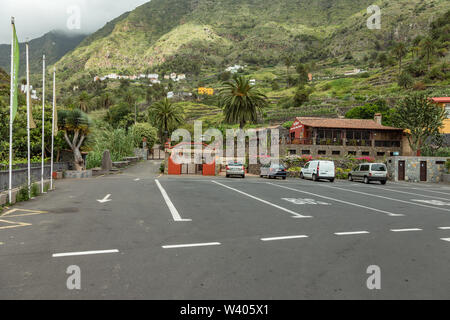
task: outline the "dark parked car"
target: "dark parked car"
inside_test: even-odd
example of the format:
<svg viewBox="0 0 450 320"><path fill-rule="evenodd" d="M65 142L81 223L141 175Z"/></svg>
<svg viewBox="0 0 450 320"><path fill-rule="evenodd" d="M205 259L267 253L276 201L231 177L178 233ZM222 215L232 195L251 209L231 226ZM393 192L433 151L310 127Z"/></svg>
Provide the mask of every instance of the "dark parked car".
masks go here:
<svg viewBox="0 0 450 320"><path fill-rule="evenodd" d="M284 180L286 179L287 175L286 169L283 165L275 164L268 164L266 165L262 165L260 170L260 177L266 177L270 179L280 177Z"/></svg>

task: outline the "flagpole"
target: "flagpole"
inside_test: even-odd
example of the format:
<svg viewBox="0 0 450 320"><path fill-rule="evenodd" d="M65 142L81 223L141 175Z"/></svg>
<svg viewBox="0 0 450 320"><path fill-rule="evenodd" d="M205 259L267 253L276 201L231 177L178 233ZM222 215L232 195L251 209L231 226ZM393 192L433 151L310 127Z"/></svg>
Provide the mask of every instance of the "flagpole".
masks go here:
<svg viewBox="0 0 450 320"><path fill-rule="evenodd" d="M44 129L45 125L45 65L46 59L44 54L43 57L43 80L42 101L42 149L41 170L41 193L44 193L44 170L45 160L44 162L45 154L45 148L44 141L45 133Z"/></svg>
<svg viewBox="0 0 450 320"><path fill-rule="evenodd" d="M9 202L12 203L12 146L13 124L13 93L14 79L13 81L14 73L14 22L14 17L11 17L12 32L11 51L11 58L10 91L10 129L9 152Z"/></svg>
<svg viewBox="0 0 450 320"><path fill-rule="evenodd" d="M53 175L54 155L54 143L55 119L56 99L56 68L54 68L53 75L53 98L52 119L52 136L51 141L52 139L51 146L51 171L50 176L51 174L50 183L50 189L53 190Z"/></svg>
<svg viewBox="0 0 450 320"><path fill-rule="evenodd" d="M30 152L31 154L30 147L30 88L29 67L29 44L27 40L26 47L26 66L27 88L27 137L28 159L28 177L27 181L28 183L28 188L29 196L31 193L31 159Z"/></svg>

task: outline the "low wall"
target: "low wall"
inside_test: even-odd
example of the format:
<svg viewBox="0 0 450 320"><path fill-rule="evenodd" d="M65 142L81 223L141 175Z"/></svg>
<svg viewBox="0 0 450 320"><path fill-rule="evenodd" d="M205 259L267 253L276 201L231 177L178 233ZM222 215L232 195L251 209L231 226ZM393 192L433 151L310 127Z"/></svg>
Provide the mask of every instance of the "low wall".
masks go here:
<svg viewBox="0 0 450 320"><path fill-rule="evenodd" d="M12 179L12 187L17 188L26 184L28 180L28 169L26 166L25 168L17 169L13 170ZM0 191L7 190L9 189L9 170L5 170L0 172ZM37 182L41 180L41 164L33 164L31 170L31 178L32 182ZM68 169L69 164L65 162L61 163L54 163L54 171L64 171ZM44 179L50 179L50 164L46 164L44 167Z"/></svg>
<svg viewBox="0 0 450 320"><path fill-rule="evenodd" d="M93 171L91 170L85 170L83 171L65 171L64 173L64 177L68 179L76 179L87 178L91 178L93 175Z"/></svg>
<svg viewBox="0 0 450 320"><path fill-rule="evenodd" d="M443 182L446 183L450 183L450 174L444 174L443 177Z"/></svg>
<svg viewBox="0 0 450 320"><path fill-rule="evenodd" d="M426 162L427 166L426 174L427 180L426 182L438 183L443 181L443 177L445 172L445 163L448 159L445 157L407 157L399 156L397 157L391 157L387 158L387 167L389 176L391 180L395 181L399 181L399 161L404 161L405 165L404 171L405 173L404 181L409 182L420 182L420 172L421 162Z"/></svg>

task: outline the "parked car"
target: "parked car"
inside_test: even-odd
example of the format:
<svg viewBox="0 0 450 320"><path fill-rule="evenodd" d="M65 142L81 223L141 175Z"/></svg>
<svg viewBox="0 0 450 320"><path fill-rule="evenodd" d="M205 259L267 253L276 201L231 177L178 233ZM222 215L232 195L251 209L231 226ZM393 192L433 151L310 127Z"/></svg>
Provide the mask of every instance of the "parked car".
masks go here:
<svg viewBox="0 0 450 320"><path fill-rule="evenodd" d="M232 176L240 176L243 178L245 178L245 166L240 162L229 162L226 168L226 177L228 178Z"/></svg>
<svg viewBox="0 0 450 320"><path fill-rule="evenodd" d="M262 165L260 169L260 177L266 177L270 179L280 177L284 180L285 180L287 176L287 172L285 167L283 165L277 164L265 164L267 165Z"/></svg>
<svg viewBox="0 0 450 320"><path fill-rule="evenodd" d="M335 178L335 165L333 161L318 160L314 160L307 163L301 171L300 174L300 178L305 179L312 179L313 181L317 181L321 179L325 179L331 181L329 182L334 182Z"/></svg>
<svg viewBox="0 0 450 320"><path fill-rule="evenodd" d="M380 181L381 184L386 184L387 180L387 169L385 164L381 163L363 163L354 168L350 173L348 177L349 181L362 181L367 184L373 181Z"/></svg>

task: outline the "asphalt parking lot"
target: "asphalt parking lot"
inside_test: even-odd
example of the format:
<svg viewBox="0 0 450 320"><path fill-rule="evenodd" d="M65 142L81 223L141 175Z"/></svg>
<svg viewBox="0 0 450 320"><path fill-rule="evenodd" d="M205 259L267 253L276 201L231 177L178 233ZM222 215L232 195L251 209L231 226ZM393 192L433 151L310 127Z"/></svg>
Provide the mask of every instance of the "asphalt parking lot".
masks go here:
<svg viewBox="0 0 450 320"><path fill-rule="evenodd" d="M296 179L276 180L249 178L162 176L156 173L157 164L145 163L128 170L124 174L93 179L58 182L58 189L50 194L5 210L0 218L0 298L41 299L49 298L64 299L293 299L450 299L450 186L440 185L396 183L366 185L349 181L317 182ZM69 290L66 285L69 276L66 272L70 265L80 266L81 274L81 290ZM370 290L367 286L368 266L378 266L381 273L381 288Z"/></svg>

